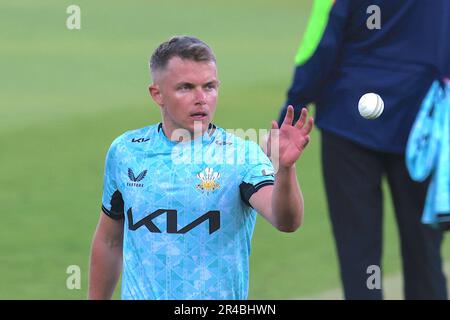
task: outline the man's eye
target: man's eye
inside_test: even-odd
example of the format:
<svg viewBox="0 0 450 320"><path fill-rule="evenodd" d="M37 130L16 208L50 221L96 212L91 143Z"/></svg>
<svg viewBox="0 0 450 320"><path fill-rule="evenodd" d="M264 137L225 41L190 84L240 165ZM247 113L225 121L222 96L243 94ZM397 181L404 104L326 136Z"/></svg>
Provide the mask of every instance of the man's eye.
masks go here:
<svg viewBox="0 0 450 320"><path fill-rule="evenodd" d="M190 89L191 87L188 85L182 85L178 88L181 90L184 90L185 91Z"/></svg>
<svg viewBox="0 0 450 320"><path fill-rule="evenodd" d="M209 90L214 90L216 87L216 85L212 84L208 84L207 86L206 84L206 89Z"/></svg>

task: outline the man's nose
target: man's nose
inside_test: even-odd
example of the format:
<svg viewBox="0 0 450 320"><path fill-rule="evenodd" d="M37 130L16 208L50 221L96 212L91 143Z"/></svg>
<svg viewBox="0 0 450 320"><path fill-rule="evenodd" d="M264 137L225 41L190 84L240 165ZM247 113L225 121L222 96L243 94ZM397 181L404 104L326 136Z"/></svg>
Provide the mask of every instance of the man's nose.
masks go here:
<svg viewBox="0 0 450 320"><path fill-rule="evenodd" d="M206 94L203 89L204 88L197 88L195 91L195 102L198 103L205 104L206 102Z"/></svg>

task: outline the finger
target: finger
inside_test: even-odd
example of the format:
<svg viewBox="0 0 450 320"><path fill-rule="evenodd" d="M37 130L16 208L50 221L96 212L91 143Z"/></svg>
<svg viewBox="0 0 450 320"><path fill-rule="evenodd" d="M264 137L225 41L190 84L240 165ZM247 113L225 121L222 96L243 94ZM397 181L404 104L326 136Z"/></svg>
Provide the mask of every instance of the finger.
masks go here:
<svg viewBox="0 0 450 320"><path fill-rule="evenodd" d="M279 127L277 121L272 121L271 129L269 133L269 136L267 144L267 151L266 155L270 158L272 154L272 142L275 141L275 147L279 146L278 145L279 133Z"/></svg>
<svg viewBox="0 0 450 320"><path fill-rule="evenodd" d="M278 123L276 121L272 121L272 124L271 129L278 129Z"/></svg>
<svg viewBox="0 0 450 320"><path fill-rule="evenodd" d="M300 117L296 124L295 125L296 128L301 129L304 125L305 124L308 113L308 110L306 108L302 108Z"/></svg>
<svg viewBox="0 0 450 320"><path fill-rule="evenodd" d="M305 140L303 144L303 149L305 149L308 144L310 140L310 136L308 134L306 137L305 135Z"/></svg>
<svg viewBox="0 0 450 320"><path fill-rule="evenodd" d="M303 129L306 135L308 135L312 130L314 124L314 120L313 117L310 117L310 118L306 125Z"/></svg>
<svg viewBox="0 0 450 320"><path fill-rule="evenodd" d="M292 105L289 105L287 109L287 111L282 125L292 125L293 120L294 116L294 110Z"/></svg>
<svg viewBox="0 0 450 320"><path fill-rule="evenodd" d="M278 129L278 125L276 121L272 121L271 124L271 129L266 137L264 148L265 149L263 149L266 155L270 157L271 151L271 144L272 130L277 129Z"/></svg>

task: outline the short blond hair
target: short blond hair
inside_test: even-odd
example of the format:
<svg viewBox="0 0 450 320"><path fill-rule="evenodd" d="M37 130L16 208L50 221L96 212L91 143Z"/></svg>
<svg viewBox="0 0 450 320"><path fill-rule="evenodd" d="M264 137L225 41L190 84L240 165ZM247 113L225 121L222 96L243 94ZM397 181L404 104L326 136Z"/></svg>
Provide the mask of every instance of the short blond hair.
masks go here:
<svg viewBox="0 0 450 320"><path fill-rule="evenodd" d="M157 71L164 70L169 60L174 57L178 57L199 62L207 62L211 61L216 62L216 59L210 47L204 42L192 36L175 36L170 39L160 44L151 56L149 64L152 78Z"/></svg>

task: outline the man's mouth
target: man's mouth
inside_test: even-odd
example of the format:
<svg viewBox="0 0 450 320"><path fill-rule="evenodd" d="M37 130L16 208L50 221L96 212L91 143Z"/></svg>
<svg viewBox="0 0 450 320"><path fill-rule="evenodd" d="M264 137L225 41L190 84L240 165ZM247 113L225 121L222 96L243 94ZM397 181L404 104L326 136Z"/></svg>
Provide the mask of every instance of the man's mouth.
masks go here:
<svg viewBox="0 0 450 320"><path fill-rule="evenodd" d="M200 120L205 120L208 116L209 115L205 112L197 112L193 113L189 116L195 120L202 121Z"/></svg>

